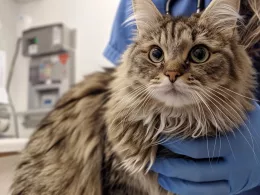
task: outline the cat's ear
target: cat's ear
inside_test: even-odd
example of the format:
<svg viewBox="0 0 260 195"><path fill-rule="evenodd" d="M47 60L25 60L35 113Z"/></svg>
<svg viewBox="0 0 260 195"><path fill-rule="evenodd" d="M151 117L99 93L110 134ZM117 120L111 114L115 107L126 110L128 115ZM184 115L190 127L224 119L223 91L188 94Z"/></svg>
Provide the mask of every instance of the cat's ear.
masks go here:
<svg viewBox="0 0 260 195"><path fill-rule="evenodd" d="M216 31L223 32L228 36L233 36L234 30L236 29L238 20L242 18L239 14L240 6L240 0L213 0L203 13L202 12L201 18L201 22L206 20L208 22L216 27Z"/></svg>
<svg viewBox="0 0 260 195"><path fill-rule="evenodd" d="M138 32L142 32L151 28L162 19L162 15L153 3L152 0L132 0L133 17L137 26L137 28Z"/></svg>

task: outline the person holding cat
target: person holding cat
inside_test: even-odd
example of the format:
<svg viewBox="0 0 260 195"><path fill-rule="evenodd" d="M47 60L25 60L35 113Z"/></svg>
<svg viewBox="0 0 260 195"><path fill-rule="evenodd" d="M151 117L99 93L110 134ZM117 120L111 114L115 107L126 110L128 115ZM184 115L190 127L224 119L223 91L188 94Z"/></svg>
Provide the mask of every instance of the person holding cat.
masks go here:
<svg viewBox="0 0 260 195"><path fill-rule="evenodd" d="M248 120L245 125L240 127L238 131L226 137L219 137L218 143L214 138L179 141L174 139L163 143L163 146L176 153L190 157L194 160L167 158L157 158L151 170L159 174L159 184L166 190L182 195L209 195L216 191L220 195L232 194L247 195L260 195L260 189L260 174L260 107L255 103L256 109L248 114ZM126 50L127 46L132 43L132 31L137 27L122 25L129 16L128 10L130 0L121 0L113 26L110 42L104 52L104 56L114 64L118 65L122 53ZM171 11L173 16L182 15L188 16L196 11L197 2L194 0L177 0L173 2ZM165 8L166 0L153 0L153 2L161 13L165 13ZM260 59L258 58L254 66L260 73ZM205 8L212 0L204 0ZM257 91L258 97L260 101L260 87ZM241 9L246 5L242 5Z"/></svg>

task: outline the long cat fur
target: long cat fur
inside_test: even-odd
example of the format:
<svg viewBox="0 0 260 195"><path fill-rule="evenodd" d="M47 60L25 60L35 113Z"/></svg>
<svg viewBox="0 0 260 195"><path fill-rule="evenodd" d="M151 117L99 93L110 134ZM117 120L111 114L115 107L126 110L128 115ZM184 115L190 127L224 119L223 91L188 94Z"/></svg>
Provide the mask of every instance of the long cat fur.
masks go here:
<svg viewBox="0 0 260 195"><path fill-rule="evenodd" d="M163 195L171 194L160 188L157 182L156 174L146 171L154 160L157 152L158 137L163 134L169 137L176 136L183 138L192 138L230 131L242 123L245 118L245 112L253 108L252 104L253 92L255 85L255 72L246 50L259 40L259 3L255 0L248 1L254 13L252 18L247 24L240 24L234 28L234 22L241 19L235 8L240 5L238 0L214 0L206 11L201 14L194 14L191 18L163 16L149 0L135 0L133 2L138 32L133 44L126 51L118 68L95 73L86 77L83 81L75 86L60 99L55 107L41 123L37 130L33 135L22 154L21 161L17 168L12 190L12 195L121 195ZM193 104L187 103L185 97L181 106L176 105L170 106L165 97L157 98L147 87L147 81L162 79L161 67L152 66L142 54L143 50L147 49L145 45L150 41L158 42L158 38L167 45L166 50L170 48L182 48L182 54L187 51L186 45L181 42L191 38L190 31L200 24L196 29L197 36L208 37L207 41L214 47L221 47L225 57L229 58L216 68L214 63L200 69L193 67L194 75L198 74L202 78L197 78L203 86L211 86L214 90L207 89L194 92ZM189 74L181 78L188 82L193 82ZM169 33L175 34L169 37ZM210 16L214 13L215 17Z"/></svg>

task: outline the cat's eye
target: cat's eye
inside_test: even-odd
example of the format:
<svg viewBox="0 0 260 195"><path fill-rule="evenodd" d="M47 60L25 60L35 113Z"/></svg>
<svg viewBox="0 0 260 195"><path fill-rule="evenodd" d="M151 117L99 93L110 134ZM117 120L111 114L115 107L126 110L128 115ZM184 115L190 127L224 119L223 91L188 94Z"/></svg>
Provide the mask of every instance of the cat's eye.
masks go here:
<svg viewBox="0 0 260 195"><path fill-rule="evenodd" d="M205 62L209 59L210 53L208 49L204 46L203 45L199 45L194 47L193 47L190 53L190 60L194 62L195 63L201 63Z"/></svg>
<svg viewBox="0 0 260 195"><path fill-rule="evenodd" d="M163 61L164 59L164 54L161 48L159 47L156 47L152 48L149 54L149 57L151 61L155 63L159 63Z"/></svg>

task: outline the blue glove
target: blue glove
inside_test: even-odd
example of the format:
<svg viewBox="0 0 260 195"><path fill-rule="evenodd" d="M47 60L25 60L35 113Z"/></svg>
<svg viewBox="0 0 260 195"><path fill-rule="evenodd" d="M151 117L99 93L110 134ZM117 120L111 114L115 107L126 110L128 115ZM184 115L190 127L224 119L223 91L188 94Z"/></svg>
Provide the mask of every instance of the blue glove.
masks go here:
<svg viewBox="0 0 260 195"><path fill-rule="evenodd" d="M193 140L171 140L164 143L162 145L175 153L187 156L192 158L157 158L152 168L154 172L159 173L158 181L161 186L168 191L182 195L219 195L238 194L246 191L260 185L260 106L256 105L256 109L248 114L248 119L245 125L239 128L234 130L235 134L231 133L227 136L215 138L208 138L208 140L204 138Z"/></svg>

